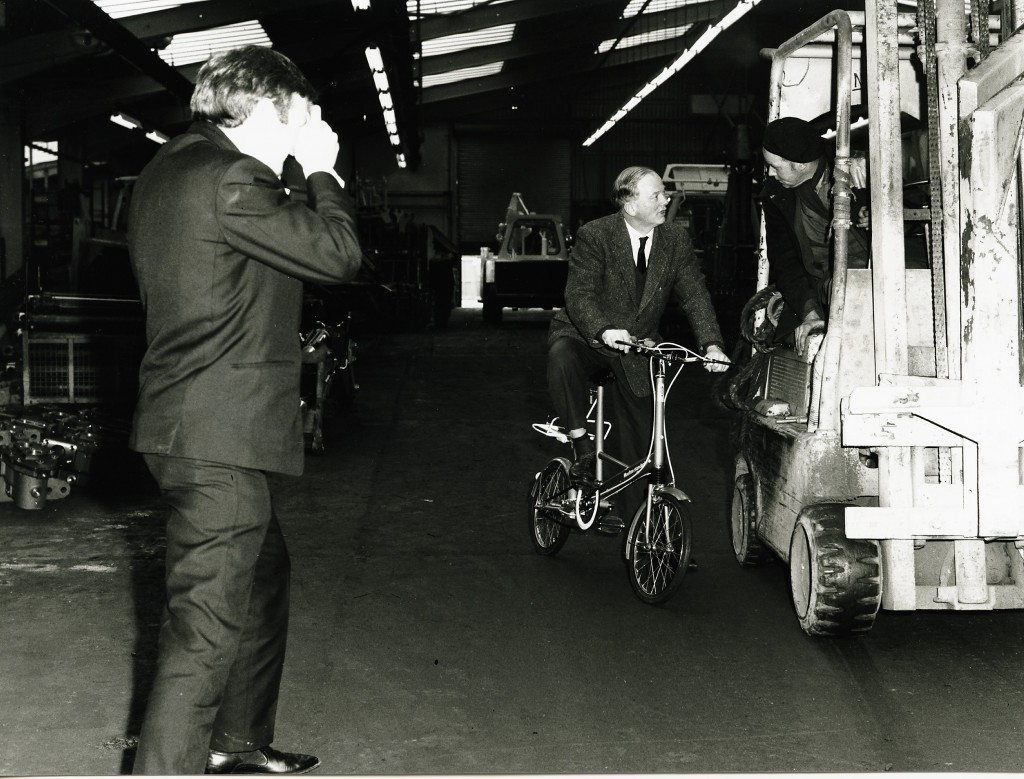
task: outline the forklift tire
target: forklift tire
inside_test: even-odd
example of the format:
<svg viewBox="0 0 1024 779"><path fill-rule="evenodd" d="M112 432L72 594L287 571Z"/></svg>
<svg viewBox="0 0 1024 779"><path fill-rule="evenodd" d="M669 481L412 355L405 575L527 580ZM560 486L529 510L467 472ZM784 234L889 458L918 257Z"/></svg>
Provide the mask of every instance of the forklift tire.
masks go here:
<svg viewBox="0 0 1024 779"><path fill-rule="evenodd" d="M482 310L483 322L490 324L500 324L502 320L502 307L498 301L492 285L486 285L483 290L482 298L483 310Z"/></svg>
<svg viewBox="0 0 1024 779"><path fill-rule="evenodd" d="M769 553L756 536L757 511L755 485L752 474L748 472L736 475L730 515L729 533L735 557L741 566L757 566L767 562Z"/></svg>
<svg viewBox="0 0 1024 779"><path fill-rule="evenodd" d="M798 619L802 628L808 635L837 637L867 633L872 627L881 602L881 574L878 545L875 541L846 539L844 528L844 504L827 503L808 506L802 511L791 536L789 556L791 594Z"/></svg>

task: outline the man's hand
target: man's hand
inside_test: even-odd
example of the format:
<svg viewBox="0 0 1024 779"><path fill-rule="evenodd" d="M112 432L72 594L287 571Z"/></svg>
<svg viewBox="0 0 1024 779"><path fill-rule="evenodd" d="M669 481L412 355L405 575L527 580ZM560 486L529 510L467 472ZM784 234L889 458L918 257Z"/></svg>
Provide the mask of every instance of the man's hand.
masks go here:
<svg viewBox="0 0 1024 779"><path fill-rule="evenodd" d="M321 108L317 105L313 105L307 122L298 133L293 151L293 155L307 177L315 172L333 172L339 151L339 143L337 135L321 117Z"/></svg>
<svg viewBox="0 0 1024 779"><path fill-rule="evenodd" d="M601 338L604 344L608 347L628 353L632 347L628 344L616 343L619 341L630 341L632 337L627 330L621 329L607 329L601 334Z"/></svg>
<svg viewBox="0 0 1024 779"><path fill-rule="evenodd" d="M704 369L710 372L725 372L729 367L731 362L728 356L716 345L710 345L706 351L705 356L710 359L719 362L704 362Z"/></svg>
<svg viewBox="0 0 1024 779"><path fill-rule="evenodd" d="M825 327L824 320L818 315L816 311L810 311L804 318L803 322L798 326L794 332L795 347L798 355L803 356L806 354L808 338L812 332L824 331Z"/></svg>
<svg viewBox="0 0 1024 779"><path fill-rule="evenodd" d="M856 226L865 230L870 229L870 209L866 206L861 206L857 212L857 217Z"/></svg>

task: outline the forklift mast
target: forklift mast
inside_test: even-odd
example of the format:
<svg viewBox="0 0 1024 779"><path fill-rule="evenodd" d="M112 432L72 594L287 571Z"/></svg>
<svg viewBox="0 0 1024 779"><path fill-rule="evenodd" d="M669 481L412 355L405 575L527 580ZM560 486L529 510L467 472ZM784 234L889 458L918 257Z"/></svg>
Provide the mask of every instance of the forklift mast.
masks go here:
<svg viewBox="0 0 1024 779"><path fill-rule="evenodd" d="M1001 15L990 15L987 1L919 0L917 14L898 13L896 0L866 0L864 13L835 11L765 55L772 59L768 117L794 116L829 125L835 148L833 182L833 275L827 329L816 353L803 361L781 345L766 357L744 416L731 521L733 547L740 564L754 564L769 550L789 562L794 605L803 630L821 636L869 630L878 608L960 610L1024 608L1024 514L1021 510L1024 425L1021 301L1021 199L1024 129L1024 39L1018 5L1004 2ZM846 243L850 225L851 131L854 110L867 124L871 258L868 269L847 269ZM913 225L924 228L926 267L916 267L906 252ZM761 222L757 287L768 288L772 259ZM925 203L907 203L906 196L927 184Z"/></svg>

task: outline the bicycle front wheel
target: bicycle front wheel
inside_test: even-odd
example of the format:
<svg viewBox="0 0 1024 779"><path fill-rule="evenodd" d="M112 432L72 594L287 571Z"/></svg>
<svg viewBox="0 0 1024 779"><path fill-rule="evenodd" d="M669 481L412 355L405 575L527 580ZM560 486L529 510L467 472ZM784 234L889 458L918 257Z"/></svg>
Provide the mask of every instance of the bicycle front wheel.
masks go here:
<svg viewBox="0 0 1024 779"><path fill-rule="evenodd" d="M535 478L530 495L529 528L534 548L537 553L550 556L556 554L564 545L570 533L570 528L565 519L564 507L572 505L568 495L571 485L569 470L569 462L564 458L555 458Z"/></svg>
<svg viewBox="0 0 1024 779"><path fill-rule="evenodd" d="M668 493L654 495L650 518L646 517L646 503L642 504L634 516L626 537L625 550L627 571L633 591L644 603L655 604L666 601L680 585L688 568L692 547L692 525L688 503Z"/></svg>

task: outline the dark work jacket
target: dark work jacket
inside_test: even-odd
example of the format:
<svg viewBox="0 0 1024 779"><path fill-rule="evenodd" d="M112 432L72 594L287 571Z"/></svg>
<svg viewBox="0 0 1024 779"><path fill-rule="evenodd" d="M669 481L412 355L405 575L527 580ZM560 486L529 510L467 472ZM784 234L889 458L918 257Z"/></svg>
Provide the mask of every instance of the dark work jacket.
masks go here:
<svg viewBox="0 0 1024 779"><path fill-rule="evenodd" d="M768 179L759 197L765 220L768 260L770 268L769 280L782 295L785 306L776 330L776 338L788 335L799 325L810 310L815 310L823 320L827 320L829 294L831 283L831 259L826 268L819 268L800 238L797 209L798 189L812 189L821 176L831 177L831 167L823 161L824 170L819 170L813 178L796 188L784 188L774 177ZM869 242L863 230L851 224L848 234L848 263L850 267L867 267ZM851 222L857 222L857 211L868 204L866 189L854 189L851 204ZM831 195L828 213L824 216L831 224Z"/></svg>
<svg viewBox="0 0 1024 779"><path fill-rule="evenodd" d="M648 359L631 352L625 355L594 342L604 329L626 329L633 337L660 340L658 329L672 294L676 294L701 348L723 344L721 332L688 230L683 225L668 223L656 227L641 300L637 297L636 268L627 227L621 212L588 222L579 229L570 259L565 295L566 307L554 316L549 331L549 341L564 336L572 337L622 359L626 377L634 394L642 398L651 394Z"/></svg>
<svg viewBox="0 0 1024 779"><path fill-rule="evenodd" d="M165 144L143 170L132 192L128 228L129 252L146 314L147 349L140 368L140 388L130 444L135 450L290 474L301 474L304 458L299 391L301 352L299 340L303 282L337 283L354 277L362 261L348 195L328 172L313 173L307 181L309 204L290 201L278 176L266 164L240 152L213 123L196 122L182 135Z"/></svg>

